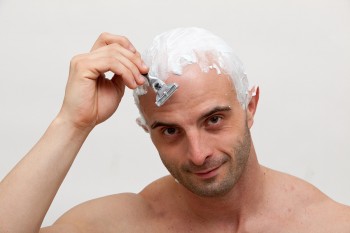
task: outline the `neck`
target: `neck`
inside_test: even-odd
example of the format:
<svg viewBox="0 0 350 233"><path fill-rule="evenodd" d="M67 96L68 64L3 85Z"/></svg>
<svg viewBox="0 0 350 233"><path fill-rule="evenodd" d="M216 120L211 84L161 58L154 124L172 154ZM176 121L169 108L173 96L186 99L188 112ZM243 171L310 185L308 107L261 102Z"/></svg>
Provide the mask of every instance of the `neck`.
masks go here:
<svg viewBox="0 0 350 233"><path fill-rule="evenodd" d="M201 197L191 192L182 186L181 187L181 192L185 193L183 195L187 208L196 216L203 220L210 219L211 221L216 220L221 222L226 220L231 223L239 223L247 216L249 216L256 211L263 202L264 186L265 181L264 176L265 170L259 165L253 144L251 146L251 152L248 160L247 165L240 178L232 190L224 196L220 197Z"/></svg>

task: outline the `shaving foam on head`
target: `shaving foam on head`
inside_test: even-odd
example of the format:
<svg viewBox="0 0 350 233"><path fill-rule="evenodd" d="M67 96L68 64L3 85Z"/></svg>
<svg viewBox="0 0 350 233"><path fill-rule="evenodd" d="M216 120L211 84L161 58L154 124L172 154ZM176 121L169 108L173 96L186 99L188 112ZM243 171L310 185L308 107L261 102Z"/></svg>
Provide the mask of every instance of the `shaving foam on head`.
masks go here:
<svg viewBox="0 0 350 233"><path fill-rule="evenodd" d="M144 53L142 57L144 61L149 68L149 74L162 80L166 80L170 74L181 75L185 66L192 64L198 64L203 72L207 72L214 68L218 74L226 74L232 79L237 95L238 100L244 108L248 101L248 82L247 77L244 71L243 65L239 59L234 53L231 47L226 44L221 38L204 29L193 27L188 28L178 28L163 33L155 37L150 47ZM135 103L139 105L138 95L145 94L147 87L141 86L134 91Z"/></svg>
<svg viewBox="0 0 350 233"><path fill-rule="evenodd" d="M163 80L165 80L170 73L181 75L184 67L190 64L198 63L203 71L207 71L209 67L215 64L219 67L224 68L225 65L222 58L232 53L232 49L222 40L218 37L203 29L197 28L178 28L173 30L165 32L155 37L151 46L145 52L143 58L145 62L150 68L150 74L155 76Z"/></svg>

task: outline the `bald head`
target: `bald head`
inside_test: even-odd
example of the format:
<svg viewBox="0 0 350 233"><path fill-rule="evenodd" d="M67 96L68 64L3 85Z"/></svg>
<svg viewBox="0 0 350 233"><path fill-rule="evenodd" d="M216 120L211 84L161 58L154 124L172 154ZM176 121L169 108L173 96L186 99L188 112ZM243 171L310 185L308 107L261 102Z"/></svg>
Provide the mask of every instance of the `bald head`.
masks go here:
<svg viewBox="0 0 350 233"><path fill-rule="evenodd" d="M185 67L191 64L198 64L203 73L214 69L219 74L224 74L231 78L234 85L238 100L244 108L248 101L248 81L242 63L234 53L231 47L219 37L204 29L192 27L188 28L178 28L163 33L155 37L151 45L143 54L143 59L149 68L149 74L166 82L170 75L176 75L181 76ZM134 92L135 102L139 106L139 95L147 93L147 82L145 85L137 88Z"/></svg>

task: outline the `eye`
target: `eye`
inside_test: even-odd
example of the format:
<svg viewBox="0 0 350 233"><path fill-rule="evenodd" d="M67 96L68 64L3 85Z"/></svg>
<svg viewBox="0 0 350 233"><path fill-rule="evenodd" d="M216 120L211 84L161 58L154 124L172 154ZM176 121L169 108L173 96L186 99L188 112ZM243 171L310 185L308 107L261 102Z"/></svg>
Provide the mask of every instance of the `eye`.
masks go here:
<svg viewBox="0 0 350 233"><path fill-rule="evenodd" d="M215 115L210 117L209 117L207 121L207 123L210 127L210 125L215 125L219 124L222 119L222 117L217 115Z"/></svg>
<svg viewBox="0 0 350 233"><path fill-rule="evenodd" d="M163 134L168 135L166 136L171 136L176 134L177 132L178 134L178 129L174 127L171 127L163 129Z"/></svg>

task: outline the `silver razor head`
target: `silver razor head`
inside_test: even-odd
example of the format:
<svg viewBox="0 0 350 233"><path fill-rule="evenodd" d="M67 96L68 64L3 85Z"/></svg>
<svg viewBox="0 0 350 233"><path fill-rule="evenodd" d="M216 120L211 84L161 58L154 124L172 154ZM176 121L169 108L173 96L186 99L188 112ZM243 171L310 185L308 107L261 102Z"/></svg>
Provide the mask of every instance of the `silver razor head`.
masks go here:
<svg viewBox="0 0 350 233"><path fill-rule="evenodd" d="M155 77L151 76L147 74L145 76L149 83L149 84L152 88L156 94L156 99L155 104L159 107L163 105L172 95L177 89L180 86L176 83L166 84L161 80Z"/></svg>

